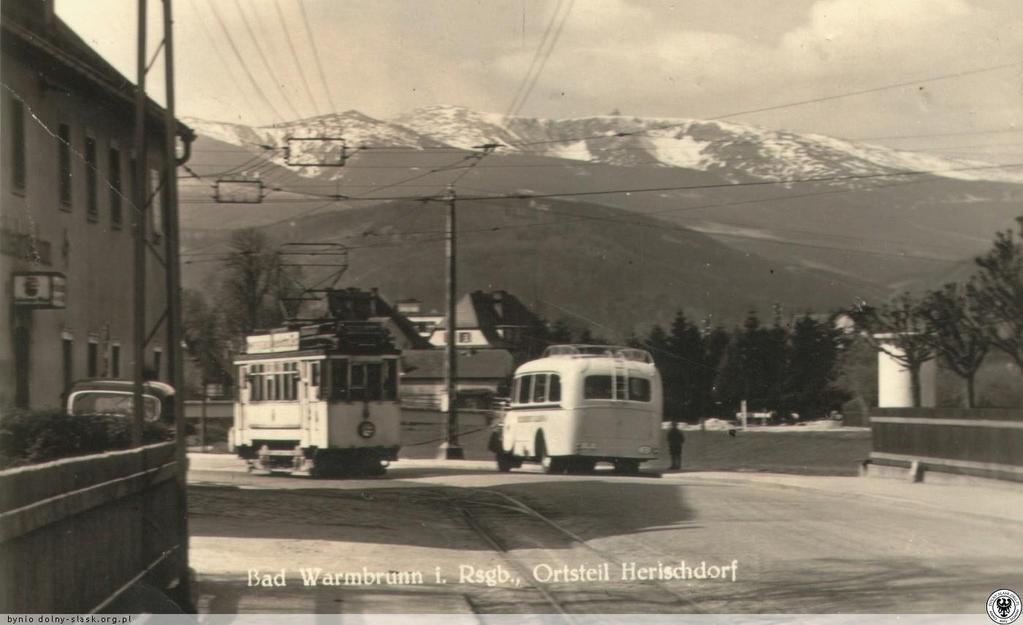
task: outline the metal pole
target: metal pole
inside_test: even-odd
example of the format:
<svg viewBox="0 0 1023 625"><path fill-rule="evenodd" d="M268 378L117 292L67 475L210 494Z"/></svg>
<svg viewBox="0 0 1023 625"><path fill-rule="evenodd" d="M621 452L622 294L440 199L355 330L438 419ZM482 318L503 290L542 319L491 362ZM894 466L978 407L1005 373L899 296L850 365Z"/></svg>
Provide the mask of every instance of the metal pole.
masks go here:
<svg viewBox="0 0 1023 625"><path fill-rule="evenodd" d="M447 236L446 247L447 269L446 294L447 298L447 325L445 371L446 390L448 399L446 431L446 441L440 446L439 455L445 459L464 459L464 451L459 443L458 435L457 388L457 351L456 347L457 327L456 302L457 298L456 261L456 240L457 234L455 193L453 187L448 186Z"/></svg>
<svg viewBox="0 0 1023 625"><path fill-rule="evenodd" d="M191 608L191 596L188 547L189 537L187 506L187 462L186 417L184 409L184 364L181 346L183 335L182 327L177 169L177 121L175 115L174 55L173 34L172 0L163 0L165 76L165 116L164 165L166 260L167 305L169 310L167 334L168 346L168 365L171 384L175 388L174 405L177 470L178 515L178 586L176 590L180 603Z"/></svg>
<svg viewBox="0 0 1023 625"><path fill-rule="evenodd" d="M138 0L137 78L134 137L135 157L134 211L135 223L134 262L134 369L133 417L131 431L131 446L139 446L142 442L142 428L144 419L143 386L146 335L145 320L145 272L147 196L146 125L145 113L146 97L145 87L146 67L146 0Z"/></svg>

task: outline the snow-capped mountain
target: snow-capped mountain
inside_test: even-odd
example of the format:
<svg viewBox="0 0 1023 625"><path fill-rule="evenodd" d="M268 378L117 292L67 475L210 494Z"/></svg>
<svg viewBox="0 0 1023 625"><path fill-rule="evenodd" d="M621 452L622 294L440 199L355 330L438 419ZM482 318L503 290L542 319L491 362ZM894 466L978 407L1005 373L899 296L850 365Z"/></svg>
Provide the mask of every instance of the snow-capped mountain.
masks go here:
<svg viewBox="0 0 1023 625"><path fill-rule="evenodd" d="M955 160L819 135L777 131L732 122L614 116L555 119L510 117L453 106L430 106L385 121L353 111L301 120L265 128L186 119L199 133L234 145L284 147L288 137L342 137L350 148L425 148L448 147L471 150L486 144L499 144L498 155L529 155L619 166L652 166L681 168L717 174L729 181L776 181L838 178L847 184L859 177L881 176L898 172L930 172L938 176L963 180L1023 183L1023 172L988 167L983 162ZM283 154L274 154L273 161L284 164ZM301 171L306 176L321 174L317 171Z"/></svg>

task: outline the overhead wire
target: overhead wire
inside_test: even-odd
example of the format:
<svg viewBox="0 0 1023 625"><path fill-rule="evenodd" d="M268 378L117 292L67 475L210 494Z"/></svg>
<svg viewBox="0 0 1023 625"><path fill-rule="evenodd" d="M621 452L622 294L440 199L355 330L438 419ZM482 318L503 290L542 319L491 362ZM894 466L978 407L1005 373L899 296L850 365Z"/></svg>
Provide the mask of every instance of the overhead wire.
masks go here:
<svg viewBox="0 0 1023 625"><path fill-rule="evenodd" d="M290 29L287 24L283 11L280 4L280 0L274 0L274 4L280 25L284 32L286 40L291 56L294 61L307 96L315 113L319 113L320 109L313 95L308 82L305 69L299 58L291 36Z"/></svg>
<svg viewBox="0 0 1023 625"><path fill-rule="evenodd" d="M301 0L296 0L299 8L303 23L307 36L307 40L313 53L314 60L323 89L330 107L330 113L336 113L337 111L329 86L324 74L319 52L314 35L310 27L304 4Z"/></svg>
<svg viewBox="0 0 1023 625"><path fill-rule="evenodd" d="M263 50L264 47L254 33L248 17L243 9L239 0L233 0L246 31L251 40L259 58L262 62L267 72L268 76L273 83L276 89L281 95L284 102L294 116L294 120L302 117L288 95L288 90L284 88L283 84L270 64Z"/></svg>
<svg viewBox="0 0 1023 625"><path fill-rule="evenodd" d="M218 24L236 59L246 75L255 91L263 103L273 114L277 121L283 121L285 118L266 96L262 88L257 81L239 51L216 6L217 2L214 0L207 0L207 4L212 10L214 17Z"/></svg>

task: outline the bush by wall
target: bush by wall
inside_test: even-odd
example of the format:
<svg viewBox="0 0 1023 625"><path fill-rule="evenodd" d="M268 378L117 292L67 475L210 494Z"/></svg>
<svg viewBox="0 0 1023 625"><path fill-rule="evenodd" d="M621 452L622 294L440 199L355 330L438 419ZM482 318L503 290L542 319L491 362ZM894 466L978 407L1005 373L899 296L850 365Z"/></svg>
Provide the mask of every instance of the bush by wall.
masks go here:
<svg viewBox="0 0 1023 625"><path fill-rule="evenodd" d="M102 414L70 416L60 411L15 411L0 416L0 469L76 456L127 448L130 444L130 419L117 415ZM146 422L143 427L143 443L147 444L173 439L173 431L163 423Z"/></svg>

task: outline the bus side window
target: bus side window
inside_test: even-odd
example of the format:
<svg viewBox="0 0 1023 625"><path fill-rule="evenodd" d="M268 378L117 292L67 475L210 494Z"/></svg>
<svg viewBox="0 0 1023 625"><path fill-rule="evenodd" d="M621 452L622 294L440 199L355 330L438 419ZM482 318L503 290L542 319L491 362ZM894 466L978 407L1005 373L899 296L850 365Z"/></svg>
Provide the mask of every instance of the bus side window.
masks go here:
<svg viewBox="0 0 1023 625"><path fill-rule="evenodd" d="M545 374L534 375L532 401L536 403L544 403L547 399L547 375Z"/></svg>
<svg viewBox="0 0 1023 625"><path fill-rule="evenodd" d="M584 399L613 399L612 389L613 391L612 377L608 375L592 375L586 377L584 383Z"/></svg>
<svg viewBox="0 0 1023 625"><path fill-rule="evenodd" d="M629 400L634 401L649 402L651 399L651 388L650 381L644 378L633 377L629 379Z"/></svg>
<svg viewBox="0 0 1023 625"><path fill-rule="evenodd" d="M547 402L561 402L561 395L560 376L557 374L550 374Z"/></svg>
<svg viewBox="0 0 1023 625"><path fill-rule="evenodd" d="M531 392L530 382L534 376L522 376L515 381L518 387L517 403L522 404L530 403L529 402Z"/></svg>

